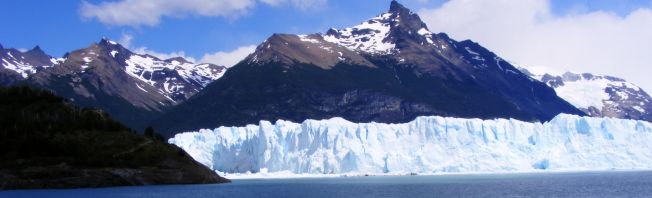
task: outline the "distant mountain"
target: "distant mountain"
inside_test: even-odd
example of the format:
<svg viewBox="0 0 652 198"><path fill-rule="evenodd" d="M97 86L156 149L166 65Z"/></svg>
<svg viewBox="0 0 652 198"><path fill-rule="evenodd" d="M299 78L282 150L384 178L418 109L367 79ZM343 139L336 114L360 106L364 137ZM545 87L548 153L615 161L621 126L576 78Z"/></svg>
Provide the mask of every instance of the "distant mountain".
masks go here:
<svg viewBox="0 0 652 198"><path fill-rule="evenodd" d="M62 98L54 95L48 91L35 90L25 87L0 88L0 125L3 129L0 133L0 182L0 189L49 188L72 188L135 185L221 183L228 181L206 167L193 160L190 156L178 147L168 144L162 139L157 137L153 131L145 136L138 135L113 120L101 110L74 107Z"/></svg>
<svg viewBox="0 0 652 198"><path fill-rule="evenodd" d="M29 76L35 73L51 66L57 63L58 60L48 55L38 46L26 52L22 52L12 48L6 49L0 44L0 86L5 86L14 84L19 81L26 79Z"/></svg>
<svg viewBox="0 0 652 198"><path fill-rule="evenodd" d="M95 107L104 110L121 122L137 130L142 130L151 119L161 114L164 110L185 100L198 92L209 83L219 78L226 71L226 67L209 64L195 64L180 57L163 60L151 55L134 53L116 42L107 39L103 39L85 48L67 53L63 58L55 59L44 53L39 47L24 53L11 49L4 50L2 57L3 68L0 72L0 76L4 85L10 85L21 81L33 86L50 90L59 95L70 100L76 104L86 107Z"/></svg>
<svg viewBox="0 0 652 198"><path fill-rule="evenodd" d="M594 117L609 117L641 120L652 121L652 98L641 88L620 78L603 75L596 75L588 73L579 74L570 72L566 72L562 74L554 74L541 72L524 68L520 68L524 73L529 74L534 78L540 80L556 90L557 94L587 114Z"/></svg>
<svg viewBox="0 0 652 198"><path fill-rule="evenodd" d="M275 34L257 47L256 51L241 62L227 71L224 76L210 84L201 92L168 112L152 124L169 136L177 132L228 125L240 125L257 123L261 120L274 120L281 119L300 122L306 119L325 119L333 117L341 117L354 122L406 122L422 115L434 115L473 118L515 118L528 121L546 121L560 113L585 114L557 96L553 89L523 73L487 49L469 40L458 42L441 33L431 33L418 16L397 2L392 0L389 11L352 28L328 30L326 34L299 35Z"/></svg>

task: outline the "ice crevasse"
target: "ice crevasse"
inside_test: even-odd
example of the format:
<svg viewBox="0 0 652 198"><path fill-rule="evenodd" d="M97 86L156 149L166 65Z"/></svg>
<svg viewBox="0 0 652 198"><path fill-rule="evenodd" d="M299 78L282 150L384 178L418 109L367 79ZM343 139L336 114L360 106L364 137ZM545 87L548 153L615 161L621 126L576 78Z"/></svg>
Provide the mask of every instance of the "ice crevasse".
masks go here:
<svg viewBox="0 0 652 198"><path fill-rule="evenodd" d="M222 127L212 130L204 129L194 132L181 133L170 139L170 143L175 144L187 151L194 159L216 171L231 173L258 172L262 170L272 172L284 171L299 174L392 173L447 173L522 172L542 170L563 170L652 169L652 123L641 121L620 119L583 117L561 114L547 123L532 123L509 119L479 120L430 116L417 118L409 123L399 124L367 123L353 123L340 118L324 120L307 120L300 124L281 120L274 124L264 120L257 125L248 125L244 127Z"/></svg>

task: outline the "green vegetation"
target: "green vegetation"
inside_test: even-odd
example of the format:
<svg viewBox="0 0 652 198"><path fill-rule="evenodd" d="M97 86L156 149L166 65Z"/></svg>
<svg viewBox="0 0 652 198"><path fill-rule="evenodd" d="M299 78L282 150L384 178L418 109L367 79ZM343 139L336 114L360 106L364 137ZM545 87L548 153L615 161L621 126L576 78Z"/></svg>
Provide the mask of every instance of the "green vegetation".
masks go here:
<svg viewBox="0 0 652 198"><path fill-rule="evenodd" d="M150 126L146 128L145 129L144 133L145 137L155 140L160 141L165 141L165 138L161 135L155 132L153 128Z"/></svg>
<svg viewBox="0 0 652 198"><path fill-rule="evenodd" d="M0 188L81 187L94 186L134 185L165 183L212 183L225 181L207 168L196 162L181 149L165 142L162 137L149 128L146 136L141 136L108 117L106 113L93 109L76 107L49 92L23 87L0 88L0 160ZM173 177L164 176L177 174Z"/></svg>

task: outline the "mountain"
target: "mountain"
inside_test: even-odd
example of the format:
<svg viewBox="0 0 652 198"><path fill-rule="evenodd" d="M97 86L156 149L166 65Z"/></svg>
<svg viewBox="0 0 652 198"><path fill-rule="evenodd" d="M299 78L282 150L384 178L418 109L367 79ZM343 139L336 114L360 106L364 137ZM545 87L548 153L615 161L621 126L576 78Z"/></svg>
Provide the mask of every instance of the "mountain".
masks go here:
<svg viewBox="0 0 652 198"><path fill-rule="evenodd" d="M324 34L301 35L275 34L258 46L255 52L227 71L223 77L210 84L201 92L174 108L152 123L160 131L169 137L175 133L203 128L251 124L264 120L274 120L281 119L300 122L306 119L325 119L333 117L341 117L354 122L406 122L423 115L434 115L472 118L514 118L530 121L547 121L560 113L585 114L557 96L553 89L523 73L487 49L469 40L458 42L441 33L431 33L418 16L397 2L392 0L389 11L352 28L330 29Z"/></svg>
<svg viewBox="0 0 652 198"><path fill-rule="evenodd" d="M299 174L337 174L360 175L370 174L453 173L465 173L528 172L544 170L630 170L634 169L645 170L652 168L652 155L648 154L652 147L652 122L606 118L597 118L561 114L547 123L533 123L502 119L488 120L441 117L419 117L410 122L399 124L367 123L354 123L338 118L323 120L309 120L299 123L280 120L273 124L267 121L244 127L224 127L177 134L169 142L177 145L185 150L198 161L216 171L227 173Z"/></svg>
<svg viewBox="0 0 652 198"><path fill-rule="evenodd" d="M58 62L58 60L48 55L38 46L26 52L22 52L12 48L6 49L0 44L0 86L5 86L12 85L20 81L37 72L52 66Z"/></svg>
<svg viewBox="0 0 652 198"><path fill-rule="evenodd" d="M100 110L76 107L47 91L34 90L26 87L16 87L4 88L0 87L0 125L2 129L0 135L0 189L47 188L68 188L164 184L205 183L222 183L228 181L206 167L196 162L186 153L178 147L166 143L154 135L146 136L138 135L112 119Z"/></svg>
<svg viewBox="0 0 652 198"><path fill-rule="evenodd" d="M579 73L566 72L562 74L553 74L535 70L529 70L526 68L520 68L523 72L531 75L532 77L545 83L556 90L557 94L590 116L599 117L608 117L652 121L652 98L641 88L620 78L611 76L601 75L596 75L588 73Z"/></svg>
<svg viewBox="0 0 652 198"><path fill-rule="evenodd" d="M67 53L57 64L29 76L27 82L33 86L50 90L80 106L98 108L104 110L117 120L137 130L145 128L148 121L157 116L166 109L183 101L201 90L205 85L221 76L225 72L225 67L209 64L194 64L182 58L174 58L165 60L149 55L136 54L117 43L103 38L100 42L92 44L88 47Z"/></svg>

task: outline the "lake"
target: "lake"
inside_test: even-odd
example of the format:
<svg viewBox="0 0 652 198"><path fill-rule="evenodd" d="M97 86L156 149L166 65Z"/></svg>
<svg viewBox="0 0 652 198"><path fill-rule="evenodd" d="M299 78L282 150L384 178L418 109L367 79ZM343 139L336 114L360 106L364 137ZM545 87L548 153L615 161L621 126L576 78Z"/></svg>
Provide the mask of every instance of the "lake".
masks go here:
<svg viewBox="0 0 652 198"><path fill-rule="evenodd" d="M231 197L335 197L339 198L358 197L652 197L652 172L617 172L542 173L476 175L403 176L380 176L356 177L282 179L260 179L234 180L231 184L201 185L184 185L121 187L90 189L1 191L0 197L20 198L25 197L56 197L69 198L73 197L94 198L110 198L117 197L140 198L158 198L177 197L200 198Z"/></svg>

